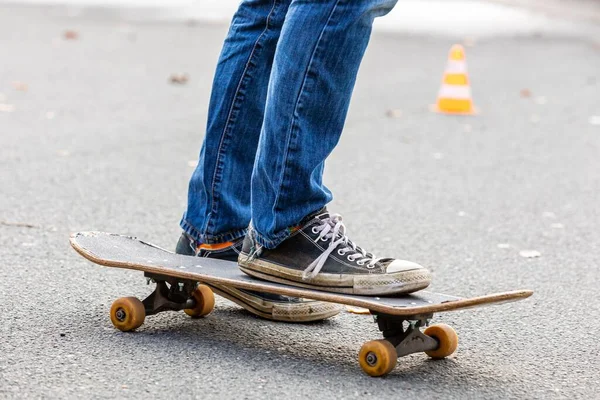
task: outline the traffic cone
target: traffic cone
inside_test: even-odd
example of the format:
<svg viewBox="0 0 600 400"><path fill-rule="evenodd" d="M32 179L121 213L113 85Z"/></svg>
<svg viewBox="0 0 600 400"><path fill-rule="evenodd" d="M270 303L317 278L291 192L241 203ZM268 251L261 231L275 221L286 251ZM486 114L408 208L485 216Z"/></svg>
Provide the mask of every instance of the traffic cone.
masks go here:
<svg viewBox="0 0 600 400"><path fill-rule="evenodd" d="M445 70L441 87L438 93L437 104L432 108L437 112L451 114L471 115L477 113L473 104L467 70L464 47L457 44L452 46L449 53L447 66Z"/></svg>

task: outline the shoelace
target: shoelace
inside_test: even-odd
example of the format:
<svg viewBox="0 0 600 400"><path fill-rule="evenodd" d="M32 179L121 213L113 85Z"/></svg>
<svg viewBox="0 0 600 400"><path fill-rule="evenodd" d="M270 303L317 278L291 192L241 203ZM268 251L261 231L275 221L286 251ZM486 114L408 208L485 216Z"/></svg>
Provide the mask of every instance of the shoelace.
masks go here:
<svg viewBox="0 0 600 400"><path fill-rule="evenodd" d="M312 228L314 234L320 233L316 241L324 239L331 240L328 248L307 267L303 273L303 279L312 278L316 276L321 270L330 254L339 247L338 254L342 256L350 252L357 253L348 256L348 260L353 262L358 260L357 264L362 265L368 262L367 268L373 268L377 262L383 258L377 258L354 244L346 235L346 228L342 221L342 216L338 214L333 214L328 218L324 219L321 224Z"/></svg>

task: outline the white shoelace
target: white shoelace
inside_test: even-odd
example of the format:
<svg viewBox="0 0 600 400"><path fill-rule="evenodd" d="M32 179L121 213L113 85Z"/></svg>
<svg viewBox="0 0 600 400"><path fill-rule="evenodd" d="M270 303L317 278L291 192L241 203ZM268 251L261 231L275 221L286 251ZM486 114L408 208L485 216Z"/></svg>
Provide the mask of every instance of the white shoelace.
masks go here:
<svg viewBox="0 0 600 400"><path fill-rule="evenodd" d="M305 269L303 273L303 279L312 278L316 276L321 270L330 254L339 247L338 253L341 257L350 252L356 253L348 256L348 260L352 262L358 260L357 264L362 266L368 262L367 268L372 269L379 260L383 258L377 258L373 255L358 247L346 236L346 228L342 221L342 216L338 214L332 214L329 218L322 220L321 224L312 228L312 232L319 235L316 241L331 240L328 248Z"/></svg>

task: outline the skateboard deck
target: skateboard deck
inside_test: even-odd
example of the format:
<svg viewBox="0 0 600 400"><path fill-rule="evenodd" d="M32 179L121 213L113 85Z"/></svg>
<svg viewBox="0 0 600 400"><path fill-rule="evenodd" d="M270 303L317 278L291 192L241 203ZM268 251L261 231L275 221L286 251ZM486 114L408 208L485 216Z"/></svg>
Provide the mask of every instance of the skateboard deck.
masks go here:
<svg viewBox="0 0 600 400"><path fill-rule="evenodd" d="M236 263L222 260L179 255L133 237L100 232L82 232L71 235L70 241L73 248L86 259L103 266L143 271L147 277L157 283L156 291L142 302L134 298L125 298L117 300L111 309L111 319L117 328L126 331L139 327L146 316L167 310L184 310L191 316L203 316L211 311L215 301L209 287L229 286L241 289L252 290L360 307L370 310L384 334L385 340L367 342L363 347L359 360L364 371L373 376L385 375L390 366L398 357L422 350L434 358L441 358L452 353L456 347L457 339L453 329L443 324L433 325L421 332L420 328L428 325L434 313L445 312L475 307L505 303L525 299L533 294L531 290L519 290L466 298L426 291L421 291L408 295L390 297L366 296L334 293L260 280L249 276L240 271ZM434 332L427 333L432 327ZM392 349L396 356L392 357Z"/></svg>

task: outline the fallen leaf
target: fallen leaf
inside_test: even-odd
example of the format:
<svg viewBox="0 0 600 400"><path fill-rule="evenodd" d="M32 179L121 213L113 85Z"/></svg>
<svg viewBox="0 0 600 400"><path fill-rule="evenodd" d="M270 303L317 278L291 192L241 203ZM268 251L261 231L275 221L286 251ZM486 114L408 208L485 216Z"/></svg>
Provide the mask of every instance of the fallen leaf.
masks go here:
<svg viewBox="0 0 600 400"><path fill-rule="evenodd" d="M63 35L64 39L69 40L74 40L78 39L79 35L77 31L71 30L66 30Z"/></svg>
<svg viewBox="0 0 600 400"><path fill-rule="evenodd" d="M28 86L26 83L18 81L13 81L12 84L15 90L27 92L25 91L28 91Z"/></svg>
<svg viewBox="0 0 600 400"><path fill-rule="evenodd" d="M539 251L533 250L521 250L519 253L519 255L525 258L537 258L541 256L541 254Z"/></svg>
<svg viewBox="0 0 600 400"><path fill-rule="evenodd" d="M10 104L0 103L0 112L5 112L10 113L14 111L15 109L14 105Z"/></svg>
<svg viewBox="0 0 600 400"><path fill-rule="evenodd" d="M531 97L532 93L529 89L521 89L520 94L521 97L523 98L527 98Z"/></svg>
<svg viewBox="0 0 600 400"><path fill-rule="evenodd" d="M351 306L347 306L347 311L350 313L362 315L370 315L370 310L366 309L366 308Z"/></svg>
<svg viewBox="0 0 600 400"><path fill-rule="evenodd" d="M187 74L172 74L170 77L170 82L174 84L185 84L187 83L189 79L189 75Z"/></svg>
<svg viewBox="0 0 600 400"><path fill-rule="evenodd" d="M386 116L390 118L400 118L402 115L402 111L399 109L391 109L386 112Z"/></svg>

